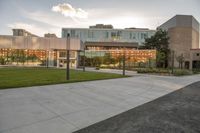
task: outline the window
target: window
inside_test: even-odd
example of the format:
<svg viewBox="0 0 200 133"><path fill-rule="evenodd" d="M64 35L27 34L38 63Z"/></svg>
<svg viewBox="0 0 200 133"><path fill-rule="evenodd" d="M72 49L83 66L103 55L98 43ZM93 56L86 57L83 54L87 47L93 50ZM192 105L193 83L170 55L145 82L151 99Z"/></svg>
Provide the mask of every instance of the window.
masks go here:
<svg viewBox="0 0 200 133"><path fill-rule="evenodd" d="M141 39L146 39L147 38L147 34L145 33L141 33Z"/></svg>
<svg viewBox="0 0 200 133"><path fill-rule="evenodd" d="M130 39L132 39L132 33L130 33Z"/></svg>
<svg viewBox="0 0 200 133"><path fill-rule="evenodd" d="M88 38L93 38L94 36L92 31L88 31Z"/></svg>
<svg viewBox="0 0 200 133"><path fill-rule="evenodd" d="M116 31L118 32L111 32L111 38L114 40L119 40L121 36L122 31L121 33L121 31Z"/></svg>
<svg viewBox="0 0 200 133"><path fill-rule="evenodd" d="M117 37L120 38L122 32L121 31L117 31Z"/></svg>
<svg viewBox="0 0 200 133"><path fill-rule="evenodd" d="M136 39L136 36L134 32L132 35L133 40L134 39Z"/></svg>
<svg viewBox="0 0 200 133"><path fill-rule="evenodd" d="M66 52L60 52L59 55L59 57L66 57Z"/></svg>
<svg viewBox="0 0 200 133"><path fill-rule="evenodd" d="M66 58L66 51L60 51L59 53L59 57L64 58ZM74 51L70 51L70 58L75 58L76 57L76 53Z"/></svg>
<svg viewBox="0 0 200 133"><path fill-rule="evenodd" d="M75 30L71 30L71 37L75 37Z"/></svg>
<svg viewBox="0 0 200 133"><path fill-rule="evenodd" d="M109 32L106 32L106 38L109 38Z"/></svg>
<svg viewBox="0 0 200 133"><path fill-rule="evenodd" d="M115 32L111 32L111 37L114 38L116 37L116 33Z"/></svg>
<svg viewBox="0 0 200 133"><path fill-rule="evenodd" d="M145 32L144 37L145 40L147 38L147 34Z"/></svg>

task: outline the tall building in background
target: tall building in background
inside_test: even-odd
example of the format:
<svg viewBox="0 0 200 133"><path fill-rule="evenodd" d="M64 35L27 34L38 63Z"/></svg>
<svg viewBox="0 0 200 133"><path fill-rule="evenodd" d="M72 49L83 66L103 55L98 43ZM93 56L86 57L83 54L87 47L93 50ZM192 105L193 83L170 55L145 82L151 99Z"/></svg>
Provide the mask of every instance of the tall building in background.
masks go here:
<svg viewBox="0 0 200 133"><path fill-rule="evenodd" d="M177 67L181 64L180 63L179 59L183 57L184 61L183 66L186 68L191 68L189 69L195 68L199 68L200 66L200 55L199 36L199 23L193 16L189 15L177 15L172 18L160 26L159 25L158 29L162 29L168 31L168 34L170 38L169 43L170 41L169 47L172 52L173 50L175 54L175 58L174 61L175 67ZM171 62L172 56L169 60L169 64L171 64Z"/></svg>

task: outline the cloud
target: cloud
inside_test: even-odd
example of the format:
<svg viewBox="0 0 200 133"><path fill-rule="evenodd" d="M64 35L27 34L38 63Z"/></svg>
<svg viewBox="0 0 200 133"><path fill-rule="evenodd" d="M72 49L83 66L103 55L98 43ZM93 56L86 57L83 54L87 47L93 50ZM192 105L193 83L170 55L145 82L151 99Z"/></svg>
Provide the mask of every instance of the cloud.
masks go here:
<svg viewBox="0 0 200 133"><path fill-rule="evenodd" d="M79 18L88 18L88 13L82 9L80 8L75 8L71 6L71 5L67 3L62 3L64 4L59 4L55 6L52 7L52 11L61 13L62 14L67 17L71 17L74 18L72 17Z"/></svg>

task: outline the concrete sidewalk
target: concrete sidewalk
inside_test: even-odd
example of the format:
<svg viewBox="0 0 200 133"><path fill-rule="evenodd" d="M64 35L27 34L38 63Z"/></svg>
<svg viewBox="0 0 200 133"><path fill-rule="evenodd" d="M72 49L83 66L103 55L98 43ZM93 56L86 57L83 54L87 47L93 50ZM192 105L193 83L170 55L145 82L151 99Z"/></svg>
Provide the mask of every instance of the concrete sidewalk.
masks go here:
<svg viewBox="0 0 200 133"><path fill-rule="evenodd" d="M199 113L200 107L200 82L196 82L190 85L152 101L132 109L110 118L90 126L73 133L199 133L200 131L200 111Z"/></svg>
<svg viewBox="0 0 200 133"><path fill-rule="evenodd" d="M14 89L0 90L0 133L69 133L75 131L123 112L162 96L174 91L194 82L199 81L200 75L180 77L154 76L155 75L142 75L126 78L116 79L96 81L65 84L43 86L33 87L29 87Z"/></svg>

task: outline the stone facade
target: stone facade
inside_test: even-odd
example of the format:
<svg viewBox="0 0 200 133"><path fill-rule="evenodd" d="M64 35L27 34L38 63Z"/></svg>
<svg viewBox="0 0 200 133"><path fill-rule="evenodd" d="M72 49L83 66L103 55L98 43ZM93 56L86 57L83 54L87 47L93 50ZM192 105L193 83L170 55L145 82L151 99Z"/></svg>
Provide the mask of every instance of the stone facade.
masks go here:
<svg viewBox="0 0 200 133"><path fill-rule="evenodd" d="M196 49L196 52L200 50L197 50L200 48L199 43L199 23L193 16L183 15L177 15L162 25L157 27L167 31L170 38L169 43L169 47L171 51L174 51L175 55L174 63L175 67L179 67L178 57L182 56L184 57L184 61L183 65L185 68L189 68L192 69L194 65L193 64L193 53L192 49ZM171 65L171 61L172 57L170 58L169 59L169 65ZM200 58L198 59L199 61L200 59Z"/></svg>

